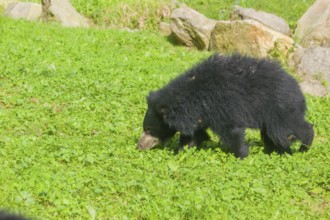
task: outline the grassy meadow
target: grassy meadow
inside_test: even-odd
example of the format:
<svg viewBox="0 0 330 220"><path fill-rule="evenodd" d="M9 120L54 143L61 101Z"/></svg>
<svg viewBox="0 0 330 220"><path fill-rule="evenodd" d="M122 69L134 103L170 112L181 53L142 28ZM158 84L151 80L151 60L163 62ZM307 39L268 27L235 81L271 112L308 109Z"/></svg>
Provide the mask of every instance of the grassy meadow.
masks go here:
<svg viewBox="0 0 330 220"><path fill-rule="evenodd" d="M195 63L208 56L211 52L202 52L174 46L164 37L160 36L155 29L157 21L139 31L131 32L119 29L82 29L64 28L54 24L44 24L36 22L16 21L0 16L0 207L38 219L241 219L330 219L330 114L330 96L322 98L307 96L308 111L307 119L314 124L316 133L313 146L308 153L298 153L299 143L293 145L294 156L271 154L264 154L258 131L247 131L247 140L251 147L251 153L246 159L240 160L220 149L221 141L211 133L212 140L204 144L202 150L190 149L178 154L173 153L178 141L178 135L165 146L146 151L138 151L135 146L142 131L142 122L146 108L145 98L151 90L159 88ZM215 17L217 11L231 7L234 3L269 11L273 10L293 24L314 1L268 1L224 1L217 6L213 0L206 1L189 1L192 7L199 8L211 17ZM105 24L103 10L96 16L95 11L120 5L122 1L72 0L78 10L93 18L96 24ZM169 2L143 0L140 7L158 8L158 3L168 6ZM117 11L113 19L121 20L121 10ZM134 8L136 1L127 1L127 5ZM292 9L280 5L291 3ZM134 28L134 22L127 26ZM165 19L155 15L160 20Z"/></svg>
<svg viewBox="0 0 330 220"><path fill-rule="evenodd" d="M242 7L250 7L255 9L273 13L283 18L294 28L296 22L303 14L306 10L315 0L272 0L268 1L264 0L227 0L223 1L215 0L181 0L183 1L163 0L154 1L152 0L139 0L141 1L131 0L122 1L114 0L109 1L103 0L71 0L72 4L76 7L79 12L90 18L99 26L104 26L117 27L121 28L126 27L134 29L153 29L157 28L160 21L168 21L171 10L179 6L186 5L200 12L209 18L218 19L228 19L234 5L239 5Z"/></svg>
<svg viewBox="0 0 330 220"><path fill-rule="evenodd" d="M157 29L160 21L168 21L172 10L180 6L186 5L196 10L210 18L217 19L228 19L234 5L238 5L242 7L246 7L273 13L285 19L293 29L295 26L297 21L316 0L230 0L225 0L221 1L217 0L183 0L179 1L175 0L138 0L127 0L123 1L115 0L70 0L74 7L81 13L92 20L98 27L126 28L135 29L153 29L153 30ZM40 3L40 0L19 0L23 2L33 2ZM0 6L0 13L2 11Z"/></svg>

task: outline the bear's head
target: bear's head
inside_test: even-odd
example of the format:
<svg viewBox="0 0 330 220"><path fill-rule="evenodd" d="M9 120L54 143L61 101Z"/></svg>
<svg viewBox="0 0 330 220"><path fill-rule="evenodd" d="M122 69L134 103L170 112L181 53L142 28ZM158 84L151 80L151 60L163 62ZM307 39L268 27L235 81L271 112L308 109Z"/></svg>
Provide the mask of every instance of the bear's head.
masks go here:
<svg viewBox="0 0 330 220"><path fill-rule="evenodd" d="M164 142L173 136L176 132L175 130L170 128L166 121L166 112L165 107L159 107L157 101L157 95L155 92L151 92L147 98L148 108L144 118L143 125L143 132L139 140L138 145L138 149L149 149L159 144Z"/></svg>

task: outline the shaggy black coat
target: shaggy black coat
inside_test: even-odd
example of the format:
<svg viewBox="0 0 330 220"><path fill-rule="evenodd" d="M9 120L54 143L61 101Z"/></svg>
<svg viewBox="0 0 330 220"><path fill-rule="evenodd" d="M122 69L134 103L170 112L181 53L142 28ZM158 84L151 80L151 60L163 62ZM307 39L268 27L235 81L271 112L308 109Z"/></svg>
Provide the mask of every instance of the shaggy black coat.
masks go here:
<svg viewBox="0 0 330 220"><path fill-rule="evenodd" d="M314 135L313 126L304 119L306 108L305 99L296 81L282 69L280 65L276 62L265 59L256 59L238 55L226 56L215 54L178 77L162 88L155 92L151 92L147 98L148 108L144 121L144 132L163 140L170 138L176 132L180 132L180 147L198 145L209 138L204 129L210 128L214 132L219 135L223 143L238 157L242 158L248 156L248 147L244 142L244 133L246 128L260 129L266 152L291 153L290 147L292 140L299 139L302 143L300 151L306 150L312 143Z"/></svg>

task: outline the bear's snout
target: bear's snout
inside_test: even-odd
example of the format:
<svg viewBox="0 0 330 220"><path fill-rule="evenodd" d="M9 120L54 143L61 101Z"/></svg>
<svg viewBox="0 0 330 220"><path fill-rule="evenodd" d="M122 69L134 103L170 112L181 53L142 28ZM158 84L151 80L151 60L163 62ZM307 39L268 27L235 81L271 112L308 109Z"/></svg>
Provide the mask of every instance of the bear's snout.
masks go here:
<svg viewBox="0 0 330 220"><path fill-rule="evenodd" d="M153 147L158 144L160 143L159 139L146 132L143 132L140 138L138 143L137 148L143 150L149 149Z"/></svg>

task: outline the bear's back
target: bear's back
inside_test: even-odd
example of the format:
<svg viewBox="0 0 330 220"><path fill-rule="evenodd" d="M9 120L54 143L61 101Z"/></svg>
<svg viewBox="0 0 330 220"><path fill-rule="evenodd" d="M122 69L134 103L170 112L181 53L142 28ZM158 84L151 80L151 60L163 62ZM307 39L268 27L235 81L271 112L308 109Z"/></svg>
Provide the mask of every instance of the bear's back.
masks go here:
<svg viewBox="0 0 330 220"><path fill-rule="evenodd" d="M242 113L246 108L246 112L253 112L253 114L259 114L264 113L271 105L273 110L283 111L280 108L295 109L299 108L301 112L305 112L305 100L296 81L282 69L278 62L273 61L266 59L257 59L239 55L225 56L215 54L188 70L184 73L156 92L159 100L157 103L164 106L170 106L174 109L188 108L203 104L202 108L217 111L225 105L232 107L223 109L226 111L238 111L239 108Z"/></svg>
<svg viewBox="0 0 330 220"><path fill-rule="evenodd" d="M172 94L179 93L183 95L186 90L189 93L199 91L200 92L204 90L219 91L224 93L229 90L245 90L250 92L260 90L267 93L268 91L272 93L281 92L285 92L282 90L289 90L287 92L301 93L298 85L294 79L283 70L278 62L273 61L266 59L258 59L235 54L231 56L222 56L218 54L215 54L207 59L196 65L184 73L173 80L162 89L166 91L171 91L174 93Z"/></svg>

